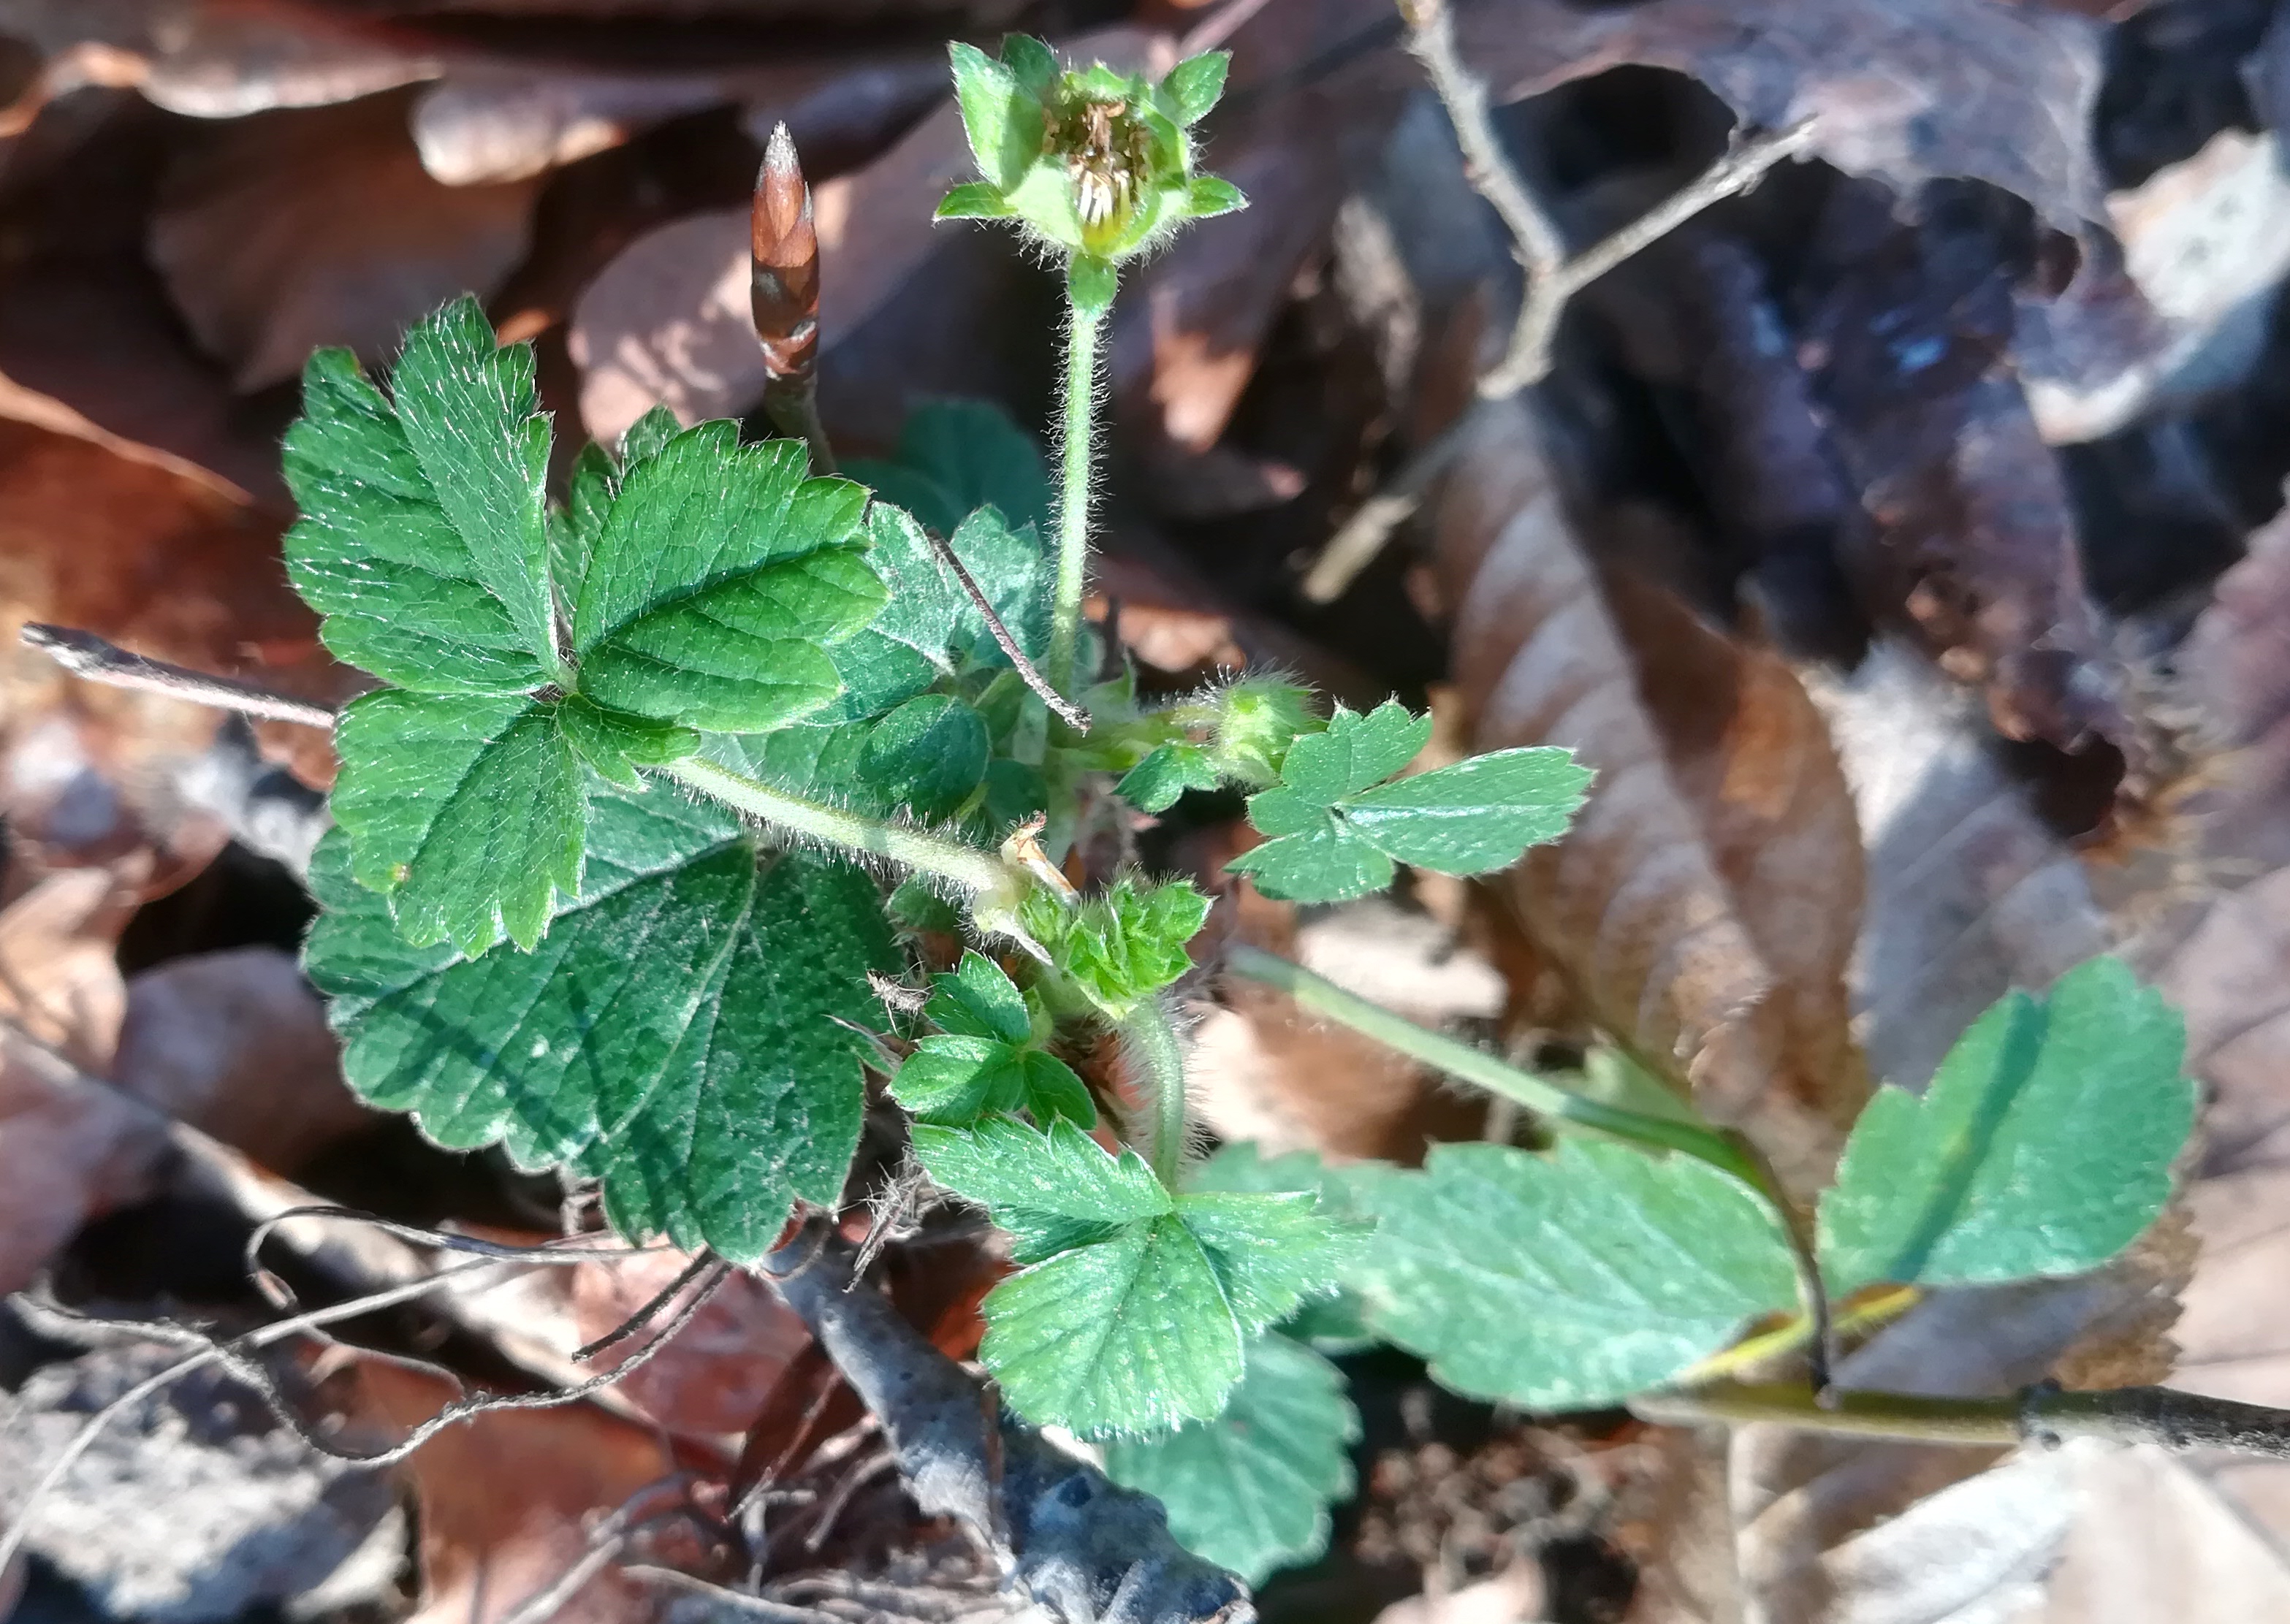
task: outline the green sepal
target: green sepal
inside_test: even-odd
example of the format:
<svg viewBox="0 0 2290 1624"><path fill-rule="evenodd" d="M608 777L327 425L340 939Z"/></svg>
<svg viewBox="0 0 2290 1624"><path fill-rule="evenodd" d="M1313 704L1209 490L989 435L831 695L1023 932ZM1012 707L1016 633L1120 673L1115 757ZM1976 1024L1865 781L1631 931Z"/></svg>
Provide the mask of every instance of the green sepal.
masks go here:
<svg viewBox="0 0 2290 1624"><path fill-rule="evenodd" d="M1041 152L1043 132L1042 103L1037 95L1029 92L1014 71L970 44L956 42L949 47L958 105L969 145L986 183L1006 193Z"/></svg>
<svg viewBox="0 0 2290 1624"><path fill-rule="evenodd" d="M1227 51L1213 51L1185 59L1174 67L1157 88L1168 105L1168 114L1178 124L1188 127L1201 121L1222 97L1232 54Z"/></svg>
<svg viewBox="0 0 2290 1624"><path fill-rule="evenodd" d="M1003 219L1014 217L1018 212L999 189L988 181L960 182L949 188L935 207L934 220Z"/></svg>

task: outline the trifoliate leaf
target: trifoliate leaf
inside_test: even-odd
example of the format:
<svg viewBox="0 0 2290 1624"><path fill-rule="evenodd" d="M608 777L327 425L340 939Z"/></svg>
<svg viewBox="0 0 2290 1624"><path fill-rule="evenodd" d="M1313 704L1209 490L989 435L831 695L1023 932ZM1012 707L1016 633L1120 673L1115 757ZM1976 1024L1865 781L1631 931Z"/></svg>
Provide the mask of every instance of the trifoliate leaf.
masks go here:
<svg viewBox="0 0 2290 1624"><path fill-rule="evenodd" d="M973 949L965 950L956 970L933 976L933 994L924 1008L924 1017L944 1032L1021 1044L1032 1036L1032 1021L1023 994L995 962Z"/></svg>
<svg viewBox="0 0 2290 1624"><path fill-rule="evenodd" d="M1820 1208L1820 1256L1835 1292L1877 1281L1938 1285L1978 1284L2077 1274L2097 1267L2126 1248L2161 1213L2171 1194L2171 1169L2194 1124L2195 1088L2183 1074L2183 1025L2178 1013L2118 960L2102 956L2070 970L2043 998L2014 990L1981 1016L1950 1050L1922 1099L1888 1084L1865 1107L1848 1140L1836 1183Z"/></svg>
<svg viewBox="0 0 2290 1624"><path fill-rule="evenodd" d="M1027 1112L1043 1124L1061 1117L1085 1127L1095 1124L1096 1112L1085 1085L1066 1063L1042 1050L983 1037L941 1034L922 1038L892 1080L894 1096L919 1123L965 1127L989 1115Z"/></svg>
<svg viewBox="0 0 2290 1624"><path fill-rule="evenodd" d="M1375 1237L1349 1273L1369 1300L1371 1323L1384 1338L1429 1359L1434 1378L1462 1393L1548 1411L1607 1405L1660 1383L1725 1345L1750 1318L1790 1307L1797 1298L1791 1253L1774 1218L1758 1198L1725 1173L1679 1156L1657 1159L1624 1147L1571 1140L1543 1155L1493 1144L1436 1146L1422 1172L1382 1169L1351 1184L1379 1220Z"/></svg>
<svg viewBox="0 0 2290 1624"><path fill-rule="evenodd" d="M1248 1339L1332 1284L1341 1242L1310 1195L1169 1195L1133 1151L1114 1156L1063 1121L1043 1133L991 1118L973 1131L917 1126L915 1152L937 1181L984 1204L1013 1236L1022 1270L989 1294L982 1357L1013 1407L1035 1423L1064 1425L1087 1436L1146 1432L1217 1415L1239 1375Z"/></svg>
<svg viewBox="0 0 2290 1624"><path fill-rule="evenodd" d="M1355 1485L1349 1448L1360 1437L1359 1417L1346 1391L1344 1375L1325 1358L1284 1336L1266 1333L1249 1344L1243 1379L1216 1420L1190 1423L1154 1437L1111 1439L1104 1447L1105 1469L1113 1481L1157 1497L1166 1509L1172 1533L1190 1551L1256 1585L1278 1568L1309 1561L1325 1551L1332 1527L1329 1506L1351 1495Z"/></svg>
<svg viewBox="0 0 2290 1624"><path fill-rule="evenodd" d="M867 626L885 603L885 588L863 558L864 490L846 480L806 478L804 448L787 440L741 446L735 424L714 421L684 432L627 472L589 562L572 626L581 692L613 708L721 732L763 732L826 706L840 692L841 679L825 649Z"/></svg>
<svg viewBox="0 0 2290 1624"><path fill-rule="evenodd" d="M516 694L554 680L557 665L553 643L535 644L533 593L547 594L547 577L536 563L532 581L502 583L502 563L523 541L464 534L411 444L396 407L362 375L348 351L330 348L314 353L303 374L303 415L287 433L284 471L302 513L284 541L289 577L322 616L321 638L337 656L401 687L437 693ZM498 351L486 332L481 358L456 347L462 324L439 330L456 306L417 327L408 347L420 346L431 375L458 372L468 385L481 372L486 384L455 391L492 402L463 425L468 456L492 468L524 456L532 432L548 433L530 398L530 351ZM466 514L500 493L482 478L456 483L456 510ZM425 444L436 452L434 414L424 410ZM517 394L518 368L505 356L524 353L526 389Z"/></svg>
<svg viewBox="0 0 2290 1624"><path fill-rule="evenodd" d="M1170 116L1183 126L1197 123L1213 108L1222 95L1229 67L1230 52L1220 51L1202 53L1179 62L1159 86L1168 101Z"/></svg>
<svg viewBox="0 0 2290 1624"><path fill-rule="evenodd" d="M1110 1020L1120 1022L1143 1001L1179 979L1190 966L1184 948L1206 919L1210 900L1187 882L1171 882L1141 890L1134 881L1124 876L1098 897L1085 899L1074 908L1037 891L1021 907L1025 928L1045 947L1082 994Z"/></svg>
<svg viewBox="0 0 2290 1624"><path fill-rule="evenodd" d="M1281 783L1249 799L1250 821L1269 839L1226 865L1229 871L1249 875L1268 895L1304 902L1333 901L1369 893L1390 884L1395 860L1449 875L1473 875L1507 867L1532 845L1558 837L1579 806L1590 775L1564 748L1537 748L1504 750L1386 783L1413 758L1429 737L1430 718L1414 718L1393 700L1364 716L1339 708L1325 732L1296 739L1282 764Z"/></svg>
<svg viewBox="0 0 2290 1624"><path fill-rule="evenodd" d="M1157 746L1119 780L1116 792L1142 812L1157 814L1173 805L1189 789L1215 789L1221 779L1207 748L1197 745L1173 743Z"/></svg>
<svg viewBox="0 0 2290 1624"><path fill-rule="evenodd" d="M506 934L521 948L532 948L549 924L556 896L576 894L582 878L584 797L581 766L551 706L519 697L444 696L386 689L355 700L342 713L335 732L341 766L331 803L336 820L353 844L355 876L363 885L390 894L385 907L409 944L420 947L448 940L468 955L482 952Z"/></svg>
<svg viewBox="0 0 2290 1624"><path fill-rule="evenodd" d="M469 957L444 944L416 948L396 933L380 899L351 881L344 837L330 834L313 861L312 885L324 909L306 948L306 964L345 1041L344 1070L354 1090L376 1108L412 1112L428 1136L452 1148L500 1143L520 1166L570 1165L603 1181L606 1213L630 1239L664 1233L686 1248L707 1244L733 1260L754 1260L773 1244L792 1200L835 1201L855 1146L865 1097L853 1036L836 1018L863 1023L872 1012L867 973L897 967L872 884L859 870L790 852L763 860L731 816L657 788L592 796L586 888L563 905L540 947L528 955L502 947Z"/></svg>
<svg viewBox="0 0 2290 1624"><path fill-rule="evenodd" d="M941 536L953 537L966 517L981 508L994 507L1014 532L1030 524L1039 535L1049 530L1051 494L1048 469L1035 438L995 404L978 400L942 399L924 403L909 414L892 460L853 461L845 470ZM1006 619L990 566L964 551L965 562Z"/></svg>

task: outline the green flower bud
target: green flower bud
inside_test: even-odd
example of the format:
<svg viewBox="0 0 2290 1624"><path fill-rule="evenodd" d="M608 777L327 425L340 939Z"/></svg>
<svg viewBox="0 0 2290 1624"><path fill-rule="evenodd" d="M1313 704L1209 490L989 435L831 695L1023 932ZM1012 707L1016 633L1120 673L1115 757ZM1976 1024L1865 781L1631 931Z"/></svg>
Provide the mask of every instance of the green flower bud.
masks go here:
<svg viewBox="0 0 2290 1624"><path fill-rule="evenodd" d="M997 60L965 44L949 47L957 98L981 180L952 188L937 210L937 218L1016 219L1024 231L1069 257L1076 300L1096 308L1110 301L1116 266L1145 252L1187 220L1231 212L1246 204L1237 189L1216 177L1194 174L1190 127L1212 108L1223 89L1229 53L1208 52L1181 63L1159 84L1099 64L1063 70L1046 44L1025 36L1011 36Z"/></svg>
<svg viewBox="0 0 2290 1624"><path fill-rule="evenodd" d="M1277 782L1290 746L1301 735L1322 731L1325 724L1310 711L1309 691L1271 676L1251 676L1236 681L1219 696L1213 759L1222 779L1246 788L1261 788Z"/></svg>

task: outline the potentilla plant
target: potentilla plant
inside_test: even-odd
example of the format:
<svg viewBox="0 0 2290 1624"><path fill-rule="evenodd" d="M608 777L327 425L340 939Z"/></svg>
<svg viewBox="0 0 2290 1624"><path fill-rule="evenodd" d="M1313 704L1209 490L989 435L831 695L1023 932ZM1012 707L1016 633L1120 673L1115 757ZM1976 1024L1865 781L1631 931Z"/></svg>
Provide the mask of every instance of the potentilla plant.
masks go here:
<svg viewBox="0 0 2290 1624"><path fill-rule="evenodd" d="M613 447L586 447L556 500L530 347L503 346L466 299L418 325L383 388L339 350L312 357L284 467L300 510L287 562L332 650L381 684L340 714L332 829L316 852L308 972L329 998L354 1088L452 1148L500 1144L518 1164L593 1179L619 1231L757 1262L800 1204L838 1204L858 1143L869 1065L887 1071L922 1169L1007 1231L1014 1272L988 1297L982 1358L1021 1416L1108 1443L1109 1470L1165 1498L1180 1536L1252 1577L1323 1540L1356 1424L1329 1352L1379 1338L1415 1351L1458 1390L1547 1409L1609 1404L1681 1382L1762 1324L1760 1348L1827 1341L1830 1297L2089 1270L2126 1247L2162 1209L2193 1112L2174 1015L2107 960L1982 1018L1921 1100L1888 1089L1866 1111L1811 1225L1742 1140L1691 1116L1629 1111L1415 1028L1269 956L1238 949L1227 965L1535 1111L1551 1147L1447 1146L1421 1172L1191 1152L1181 1039L1171 999L1210 902L1189 882L1125 871L1084 890L1068 855L1095 819L1166 812L1189 793L1238 789L1261 841L1229 868L1271 897L1329 903L1389 887L1400 865L1462 876L1501 869L1564 832L1590 776L1560 748L1513 748L1411 774L1431 724L1394 701L1356 713L1277 676L1245 674L1181 700L1144 700L1085 635L1100 333L1124 265L1191 222L1243 206L1230 185L1197 172L1194 134L1222 90L1225 58L1197 56L1157 83L1013 37L998 58L954 46L955 85L981 178L949 193L941 217L1012 220L1064 270L1069 353L1053 491L1030 438L989 407L946 404L917 413L894 460L821 477L797 440L742 444L737 426L648 414ZM927 974L911 945L922 927L963 938L959 961ZM1083 1075L1115 1033L1129 1084L1109 1093Z"/></svg>

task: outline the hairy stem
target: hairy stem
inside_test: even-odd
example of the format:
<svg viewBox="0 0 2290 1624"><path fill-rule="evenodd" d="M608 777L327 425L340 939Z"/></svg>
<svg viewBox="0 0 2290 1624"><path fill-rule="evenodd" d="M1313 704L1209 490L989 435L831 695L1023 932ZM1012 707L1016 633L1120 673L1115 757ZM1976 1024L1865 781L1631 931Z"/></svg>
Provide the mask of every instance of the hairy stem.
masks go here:
<svg viewBox="0 0 2290 1624"><path fill-rule="evenodd" d="M1129 1060L1152 1090L1153 1134L1149 1158L1154 1170L1165 1186L1175 1189L1187 1140L1187 1108L1182 1050L1165 1002L1157 997L1141 1002L1120 1027Z"/></svg>
<svg viewBox="0 0 2290 1624"><path fill-rule="evenodd" d="M1603 1132L1651 1148L1674 1150L1704 1162L1763 1192L1763 1174L1742 1148L1719 1132L1693 1123L1640 1113L1578 1094L1469 1045L1423 1028L1287 960L1244 944L1229 948L1226 963L1233 972L1285 992L1303 1008L1347 1027L1452 1076L1477 1085L1542 1116Z"/></svg>
<svg viewBox="0 0 2290 1624"><path fill-rule="evenodd" d="M776 828L863 854L882 858L909 869L940 878L973 894L1004 891L1029 884L993 853L925 831L885 822L782 792L699 757L689 757L662 769L668 774L696 790Z"/></svg>
<svg viewBox="0 0 2290 1624"><path fill-rule="evenodd" d="M1052 631L1046 666L1049 683L1062 693L1071 693L1088 562L1090 518L1094 454L1098 341L1104 313L1076 308L1069 309L1065 393L1061 422L1061 487L1058 516L1058 561Z"/></svg>
<svg viewBox="0 0 2290 1624"><path fill-rule="evenodd" d="M1823 1396L1802 1384L1721 1382L1640 1395L1629 1406L1644 1420L1672 1425L1773 1423L1834 1435L1974 1446L2002 1446L2089 1437L2118 1444L2150 1444L2173 1450L2220 1449L2290 1459L2290 1412L2153 1386L2096 1390L2065 1390L2047 1382L2006 1396L1954 1397L1883 1392L1832 1391Z"/></svg>

